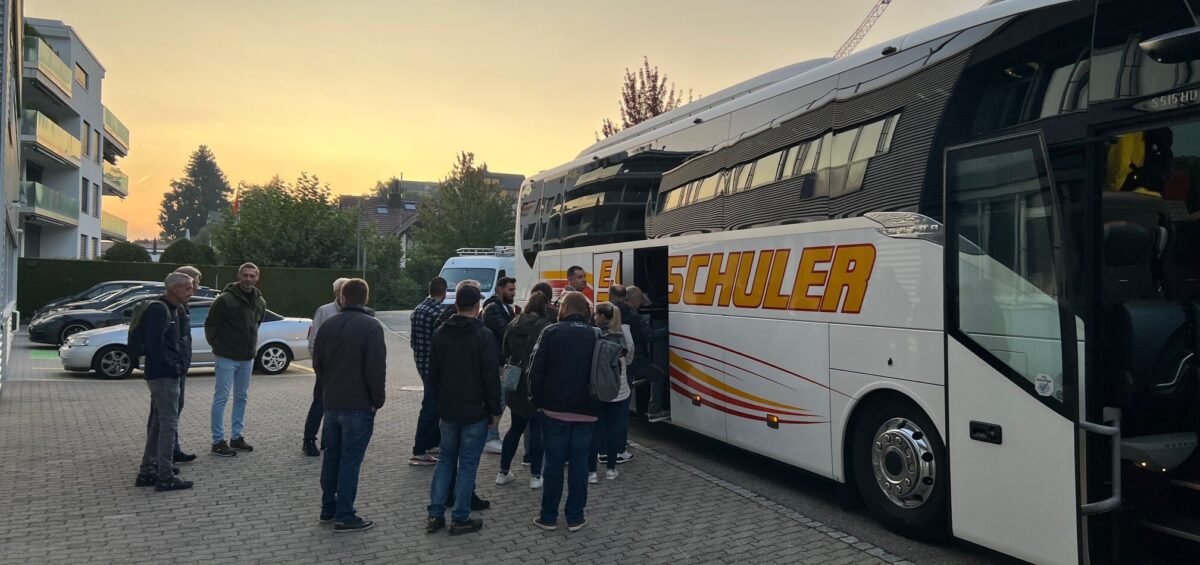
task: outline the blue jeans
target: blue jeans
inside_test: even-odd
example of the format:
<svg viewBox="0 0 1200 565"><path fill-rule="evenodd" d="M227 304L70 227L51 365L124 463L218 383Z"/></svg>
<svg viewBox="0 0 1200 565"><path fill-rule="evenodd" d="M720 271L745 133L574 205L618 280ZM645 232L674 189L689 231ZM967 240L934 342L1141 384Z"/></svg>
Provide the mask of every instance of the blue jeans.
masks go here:
<svg viewBox="0 0 1200 565"><path fill-rule="evenodd" d="M544 524L557 524L558 506L562 496L565 463L570 462L567 477L568 493L564 513L568 524L578 524L584 520L584 510L587 500L588 459L592 456L592 434L595 424L591 422L566 422L543 416L542 421L543 447L545 459L543 491L540 518Z"/></svg>
<svg viewBox="0 0 1200 565"><path fill-rule="evenodd" d="M232 426L230 439L242 438L244 426L244 419L253 364L253 360L240 361L216 356L216 370L215 389L211 414L212 443L217 444L225 439L223 425L225 408L232 390L234 399L232 413Z"/></svg>
<svg viewBox="0 0 1200 565"><path fill-rule="evenodd" d="M425 454L428 450L438 446L440 442L440 435L436 400L431 389L428 384L426 371L418 367L418 371L425 389L423 393L422 401L417 423L416 435L412 451L412 455L416 456Z"/></svg>
<svg viewBox="0 0 1200 565"><path fill-rule="evenodd" d="M428 516L433 517L444 517L453 475L457 466L457 476L455 480L453 507L451 517L453 522L462 522L469 519L471 498L474 491L477 471L485 442L488 421L486 419L473 423L463 423L440 420L440 451L431 486L431 502L428 508Z"/></svg>
<svg viewBox="0 0 1200 565"><path fill-rule="evenodd" d="M627 438L629 422L629 416L628 407L630 402L628 398L623 400L609 403L597 403L598 411L598 420L595 425L593 436L593 452L597 455L605 455L607 459L606 465L607 469L615 469L617 462L617 455L624 450ZM597 458L593 455L589 460L589 472L597 472Z"/></svg>
<svg viewBox="0 0 1200 565"><path fill-rule="evenodd" d="M354 507L361 465L373 431L375 412L326 408L322 433L322 442L325 447L323 454L320 482L322 490L321 517L333 517L338 524L352 521L357 514Z"/></svg>

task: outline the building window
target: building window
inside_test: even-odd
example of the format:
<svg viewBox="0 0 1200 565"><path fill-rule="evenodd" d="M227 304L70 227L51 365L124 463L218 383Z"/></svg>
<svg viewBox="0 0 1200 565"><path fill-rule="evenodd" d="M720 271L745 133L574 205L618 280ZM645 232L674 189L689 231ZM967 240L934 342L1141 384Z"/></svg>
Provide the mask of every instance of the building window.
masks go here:
<svg viewBox="0 0 1200 565"><path fill-rule="evenodd" d="M93 158L96 163L100 163L101 155L102 154L101 137L100 131L97 129L92 131L93 139L93 143L95 151Z"/></svg>
<svg viewBox="0 0 1200 565"><path fill-rule="evenodd" d="M99 239L95 237L91 238L92 246L92 257L97 259L100 255L99 248Z"/></svg>
<svg viewBox="0 0 1200 565"><path fill-rule="evenodd" d="M88 259L88 237L85 235L81 235L80 238L79 259Z"/></svg>
<svg viewBox="0 0 1200 565"><path fill-rule="evenodd" d="M376 207L376 212L379 214L384 215L388 215L389 213L389 208L385 206L379 206L381 207Z"/></svg>
<svg viewBox="0 0 1200 565"><path fill-rule="evenodd" d="M80 84L85 90L88 89L88 82L89 78L88 74L80 65L76 64L75 69L74 75L76 82Z"/></svg>
<svg viewBox="0 0 1200 565"><path fill-rule="evenodd" d="M87 178L82 178L80 200L81 212L85 213L89 213L89 182Z"/></svg>
<svg viewBox="0 0 1200 565"><path fill-rule="evenodd" d="M101 190L98 184L92 183L92 190L93 200L92 213L93 217L100 217Z"/></svg>
<svg viewBox="0 0 1200 565"><path fill-rule="evenodd" d="M91 133L92 129L87 121L83 121L83 131L82 135L83 139L84 157L90 157L93 153L93 149Z"/></svg>

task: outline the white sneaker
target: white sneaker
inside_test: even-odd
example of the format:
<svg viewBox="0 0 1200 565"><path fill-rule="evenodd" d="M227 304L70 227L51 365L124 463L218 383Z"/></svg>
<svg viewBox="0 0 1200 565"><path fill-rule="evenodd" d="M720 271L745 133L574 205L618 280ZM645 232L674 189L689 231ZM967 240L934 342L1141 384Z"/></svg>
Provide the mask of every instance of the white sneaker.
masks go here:
<svg viewBox="0 0 1200 565"><path fill-rule="evenodd" d="M515 475L511 472L507 473L498 473L496 477L495 484L500 485L506 484L515 480Z"/></svg>
<svg viewBox="0 0 1200 565"><path fill-rule="evenodd" d="M631 460L635 456L631 452L625 451L617 455L616 464L623 464Z"/></svg>
<svg viewBox="0 0 1200 565"><path fill-rule="evenodd" d="M543 484L543 478L539 476L538 477L534 477L530 479L530 489L538 489L542 488Z"/></svg>
<svg viewBox="0 0 1200 565"><path fill-rule="evenodd" d="M589 472L588 477L588 484L598 484L598 478L597 473L593 472Z"/></svg>
<svg viewBox="0 0 1200 565"><path fill-rule="evenodd" d="M491 440L486 443L484 451L485 453L494 454L501 454L503 446L501 440Z"/></svg>
<svg viewBox="0 0 1200 565"><path fill-rule="evenodd" d="M619 472L615 469L610 469L606 471L606 480L615 480L619 476Z"/></svg>

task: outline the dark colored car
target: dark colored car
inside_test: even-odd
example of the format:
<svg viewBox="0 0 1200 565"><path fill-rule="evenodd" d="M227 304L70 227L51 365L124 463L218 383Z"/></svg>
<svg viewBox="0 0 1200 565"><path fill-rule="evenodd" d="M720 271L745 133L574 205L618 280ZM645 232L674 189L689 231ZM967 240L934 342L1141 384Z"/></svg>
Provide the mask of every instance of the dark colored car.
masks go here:
<svg viewBox="0 0 1200 565"><path fill-rule="evenodd" d="M41 316L53 309L60 307L66 303L90 300L112 291L120 290L134 286L139 286L151 283L154 281L144 281L122 280L120 281L109 281L97 284L83 291L64 297L52 300L32 313L32 318L36 318Z"/></svg>
<svg viewBox="0 0 1200 565"><path fill-rule="evenodd" d="M98 309L73 309L61 310L33 321L28 327L29 339L34 342L60 345L73 334L92 329L127 323L130 321L134 308L143 301L153 299L158 293L136 293Z"/></svg>
<svg viewBox="0 0 1200 565"><path fill-rule="evenodd" d="M67 310L91 309L95 310L104 308L111 304L118 302L130 297L140 295L154 295L164 293L164 287L162 283L150 282L101 295L91 300L74 302L63 304L42 316L57 314ZM197 297L215 297L217 292L209 287L202 286L193 295ZM41 319L36 318L31 321L31 326Z"/></svg>

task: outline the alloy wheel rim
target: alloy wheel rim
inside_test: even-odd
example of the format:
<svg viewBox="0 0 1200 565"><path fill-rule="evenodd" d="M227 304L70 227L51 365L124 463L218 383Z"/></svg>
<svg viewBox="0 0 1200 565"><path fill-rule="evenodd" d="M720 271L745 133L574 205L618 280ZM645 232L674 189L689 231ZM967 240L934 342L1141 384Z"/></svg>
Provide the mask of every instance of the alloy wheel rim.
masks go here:
<svg viewBox="0 0 1200 565"><path fill-rule="evenodd" d="M112 376L116 376L123 375L129 368L131 362L128 354L121 351L114 350L108 352L101 358L100 365L101 370L105 375Z"/></svg>
<svg viewBox="0 0 1200 565"><path fill-rule="evenodd" d="M277 371L282 370L286 362L287 357L285 352L279 348L273 347L264 351L262 362L263 367L269 371Z"/></svg>
<svg viewBox="0 0 1200 565"><path fill-rule="evenodd" d="M936 483L936 461L932 445L928 436L913 421L903 418L894 418L887 421L878 429L871 446L871 456L872 468L877 484L889 500L901 508L910 509L918 507L926 502Z"/></svg>

